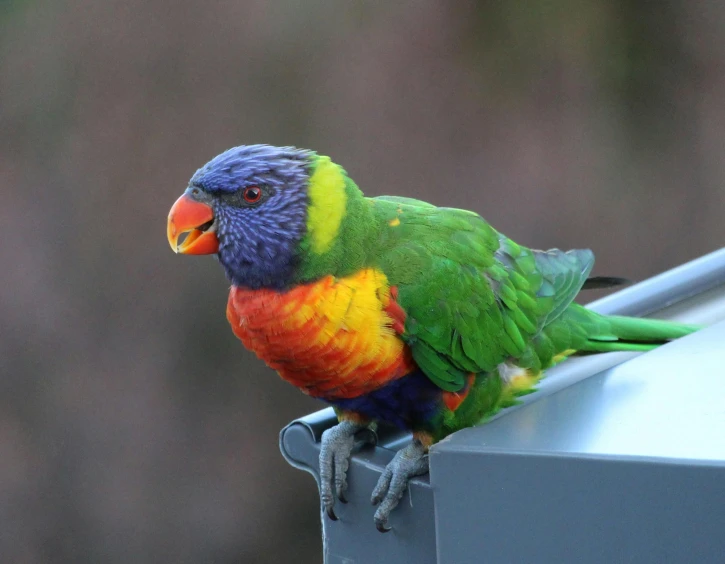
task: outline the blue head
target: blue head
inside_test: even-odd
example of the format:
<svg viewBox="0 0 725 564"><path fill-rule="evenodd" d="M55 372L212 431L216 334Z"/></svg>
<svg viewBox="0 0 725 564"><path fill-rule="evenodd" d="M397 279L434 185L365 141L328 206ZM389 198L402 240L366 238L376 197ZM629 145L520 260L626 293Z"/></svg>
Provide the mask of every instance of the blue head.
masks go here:
<svg viewBox="0 0 725 564"><path fill-rule="evenodd" d="M235 285L251 288L284 288L294 272L298 257L297 248L306 231L308 181L315 156L314 152L290 147L283 148L264 145L249 145L232 148L217 156L197 171L190 180L189 186L172 210L169 217L169 237L173 248L181 232L192 231L177 251L192 254L205 254L216 252L229 280Z"/></svg>

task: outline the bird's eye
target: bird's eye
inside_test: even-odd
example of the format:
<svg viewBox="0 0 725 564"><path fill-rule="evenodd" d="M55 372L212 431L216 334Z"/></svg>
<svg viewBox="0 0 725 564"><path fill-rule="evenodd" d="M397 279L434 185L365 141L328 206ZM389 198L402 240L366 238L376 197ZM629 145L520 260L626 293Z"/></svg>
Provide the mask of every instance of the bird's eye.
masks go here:
<svg viewBox="0 0 725 564"><path fill-rule="evenodd" d="M243 197L246 202L252 204L259 202L262 196L262 191L259 187L255 186L250 186L245 188L243 192Z"/></svg>

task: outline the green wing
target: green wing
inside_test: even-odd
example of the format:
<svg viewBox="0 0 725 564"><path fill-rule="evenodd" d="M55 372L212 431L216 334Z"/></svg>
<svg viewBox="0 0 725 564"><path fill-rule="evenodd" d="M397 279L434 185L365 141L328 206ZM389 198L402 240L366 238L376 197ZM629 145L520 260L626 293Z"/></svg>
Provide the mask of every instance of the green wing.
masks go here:
<svg viewBox="0 0 725 564"><path fill-rule="evenodd" d="M594 264L591 251L534 251L520 246L497 232L477 214L467 211L419 204L415 201L376 197L374 207L381 227L380 236L379 265L386 274L391 284L398 287L398 302L407 314L403 338L410 346L414 359L430 379L445 391L458 391L464 386L467 373L491 372L504 360L530 354L532 342L544 327L561 315L579 291Z"/></svg>

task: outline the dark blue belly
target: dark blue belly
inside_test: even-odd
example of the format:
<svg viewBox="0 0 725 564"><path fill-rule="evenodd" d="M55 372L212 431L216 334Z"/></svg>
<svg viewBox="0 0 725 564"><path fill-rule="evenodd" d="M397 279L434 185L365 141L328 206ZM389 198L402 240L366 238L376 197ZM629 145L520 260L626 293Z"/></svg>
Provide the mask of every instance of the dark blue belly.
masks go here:
<svg viewBox="0 0 725 564"><path fill-rule="evenodd" d="M411 430L423 429L438 413L441 405L442 391L427 377L419 370L412 373L370 393L353 398L331 400L327 402L339 409L353 411L374 420L384 421L402 429Z"/></svg>

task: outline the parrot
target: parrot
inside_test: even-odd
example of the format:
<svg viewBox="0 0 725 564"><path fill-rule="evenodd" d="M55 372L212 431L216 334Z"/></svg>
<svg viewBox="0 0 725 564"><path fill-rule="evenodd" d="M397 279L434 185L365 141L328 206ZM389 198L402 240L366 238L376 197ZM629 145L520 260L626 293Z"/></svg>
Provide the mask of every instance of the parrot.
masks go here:
<svg viewBox="0 0 725 564"><path fill-rule="evenodd" d="M191 255L215 254L231 285L225 313L236 338L290 384L333 407L339 423L323 432L319 457L321 511L335 521L334 503L346 501L348 464L357 440L373 441L377 425L388 424L412 433L411 441L386 465L372 494L375 528L388 533L390 515L405 493L410 479L428 473L430 447L455 431L481 423L535 389L545 370L569 356L618 351L646 351L700 329L696 326L660 320L601 315L573 302L581 289L619 285L622 279L590 276L595 260L591 250L536 250L520 245L496 230L476 212L437 206L414 198L390 196L366 197L342 166L312 150L259 144L231 147L197 170L168 214L166 235L174 252Z"/></svg>

